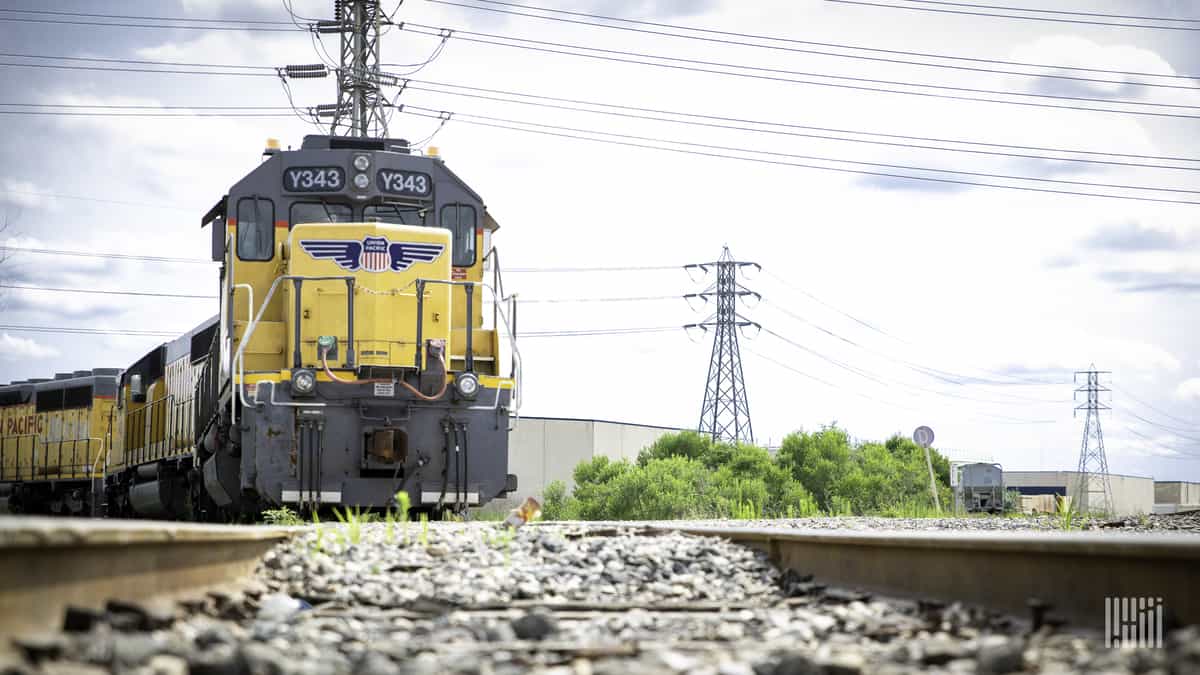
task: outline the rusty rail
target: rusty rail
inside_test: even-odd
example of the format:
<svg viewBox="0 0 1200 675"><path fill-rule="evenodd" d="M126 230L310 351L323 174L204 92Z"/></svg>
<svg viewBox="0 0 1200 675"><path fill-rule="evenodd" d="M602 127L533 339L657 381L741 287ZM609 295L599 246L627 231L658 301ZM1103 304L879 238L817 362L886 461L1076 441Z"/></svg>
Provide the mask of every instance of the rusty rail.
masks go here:
<svg viewBox="0 0 1200 675"><path fill-rule="evenodd" d="M120 522L56 518L16 517L0 519L0 636L35 633L60 628L66 606L101 608L107 600L143 600L158 595L171 595L239 581L252 573L261 555L294 532L292 528L232 526L136 521Z"/></svg>
<svg viewBox="0 0 1200 675"><path fill-rule="evenodd" d="M1030 601L1049 607L1047 611L1076 625L1103 627L1105 597L1160 597L1168 616L1184 624L1200 624L1200 536L1192 535L1090 533L851 531L687 527L673 528L696 535L720 537L766 552L775 564L802 574L813 574L816 582L897 597L959 601L1016 616L1030 616Z"/></svg>

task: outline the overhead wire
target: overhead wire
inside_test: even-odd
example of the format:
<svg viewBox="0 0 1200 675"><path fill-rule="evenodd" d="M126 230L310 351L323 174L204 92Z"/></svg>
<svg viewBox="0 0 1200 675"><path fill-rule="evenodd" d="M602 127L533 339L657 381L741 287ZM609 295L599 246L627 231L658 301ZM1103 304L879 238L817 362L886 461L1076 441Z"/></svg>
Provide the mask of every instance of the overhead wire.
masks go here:
<svg viewBox="0 0 1200 675"><path fill-rule="evenodd" d="M287 21L252 19L219 19L192 17L171 17L140 15L132 15L77 12L54 10L23 9L3 8L0 12L11 13L80 17L118 19L170 21L219 24L224 23L271 25L287 25Z"/></svg>
<svg viewBox="0 0 1200 675"><path fill-rule="evenodd" d="M1032 20L1048 22L1118 27L1186 31L1200 31L1200 27L1176 26L1164 26L1149 24L1134 24L1083 19L1076 19L1008 14L974 11L963 9L949 9L942 7L930 7L887 4L880 2L871 2L864 0L826 0L826 2L882 8L920 11L938 13L998 18Z"/></svg>
<svg viewBox="0 0 1200 675"><path fill-rule="evenodd" d="M1095 12L1030 8L1001 5L992 5L947 1L949 0L900 0L906 2L931 5L956 6L980 9L992 9L1008 11L1019 11L1032 13L1057 14L1106 18L1117 18L1141 20L1195 23L1200 24L1200 19L1179 18L1136 15L1125 15Z"/></svg>
<svg viewBox="0 0 1200 675"><path fill-rule="evenodd" d="M1187 420L1176 416L1150 404L1123 387L1113 386L1112 388L1118 390L1122 397L1127 398L1147 409L1165 417L1177 423L1181 423L1189 425L1197 425L1196 420ZM1200 426L1195 426L1188 431L1200 433Z"/></svg>
<svg viewBox="0 0 1200 675"><path fill-rule="evenodd" d="M160 204L143 202L126 201L56 193L48 193L4 188L0 188L0 193L21 195L37 197L83 201L129 206L134 206L192 212L191 210L177 205Z"/></svg>
<svg viewBox="0 0 1200 675"><path fill-rule="evenodd" d="M219 296L213 295L205 295L174 293L151 292L105 289L83 289L35 286L0 283L0 288L53 292L77 293L84 294L116 295L181 299L196 299L215 300Z"/></svg>
<svg viewBox="0 0 1200 675"><path fill-rule="evenodd" d="M0 250L10 253L31 253L35 254L114 259L143 261L148 262L198 264L213 264L214 261L205 259L142 255L110 252L92 251L80 251L12 246L0 246Z"/></svg>
<svg viewBox="0 0 1200 675"><path fill-rule="evenodd" d="M163 69L104 66L68 65L37 63L24 63L0 62L0 66L82 71L149 73L184 75L226 76L243 77L276 77L275 72L252 72L197 70Z"/></svg>
<svg viewBox="0 0 1200 675"><path fill-rule="evenodd" d="M1173 84L1093 78L1054 73L1038 73L942 63L932 63L887 57L850 54L770 44L761 44L735 40L716 38L616 25L488 7L447 0L427 0L434 3L496 13L599 28L624 31L661 37L670 37L726 45L867 61L974 72L1065 80L1104 84L1188 90L1200 90L1200 87L1188 84ZM543 12L588 16L604 20L643 24L652 22L630 21L612 17L506 3L492 3L487 0L472 0L476 2L527 7ZM949 56L937 56L941 58L954 59Z"/></svg>
<svg viewBox="0 0 1200 675"><path fill-rule="evenodd" d="M459 40L547 53L676 70L786 83L830 87L872 92L1057 109L1191 119L1197 120L1200 116L1171 112L1156 112L1151 110L1092 107L1046 103L1034 101L1001 99L926 91L901 90L869 85L889 85L957 92L1159 108L1200 109L1199 105L1171 104L1076 96L996 90L838 75L750 66L648 54L626 50L615 50L471 31L455 28L452 37ZM438 37L444 28L414 23L404 23L400 27L416 34ZM791 78L782 75L795 75L844 81L836 82ZM736 72L728 68L736 68L751 72ZM671 62L648 61L630 57Z"/></svg>
<svg viewBox="0 0 1200 675"><path fill-rule="evenodd" d="M518 298L517 302L523 304L558 304L591 303L628 302L675 300L683 299L681 295L673 295L644 296L622 297L602 297L580 298Z"/></svg>
<svg viewBox="0 0 1200 675"><path fill-rule="evenodd" d="M184 334L187 330L171 331L160 331L140 330L124 328L120 329L107 329L76 327L48 326L36 326L9 324L0 324L0 330L19 332L72 334L94 334L162 337L174 337Z"/></svg>
<svg viewBox="0 0 1200 675"><path fill-rule="evenodd" d="M1173 74L1107 69L1061 64L1051 64L942 54L938 53L891 49L851 44L814 41L776 36L634 19L511 2L500 0L470 0L475 3L529 9L549 13L582 17L607 21L708 34L781 43L835 48L866 52L991 64L1063 71L1093 72L1114 75L1127 75L1186 80L1200 79L1200 75Z"/></svg>
<svg viewBox="0 0 1200 675"><path fill-rule="evenodd" d="M456 122L490 128L510 130L549 136L670 152L680 154L726 159L763 164L910 180L1044 193L1151 202L1197 205L1200 201L1078 191L953 179L809 164L772 159L766 157L725 154L711 151L649 144L640 140L704 148L705 144L661 140L608 132L581 130L539 123L508 121L480 116L454 112ZM408 105L401 113L414 116L438 119L438 115L410 111ZM752 153L756 155L785 155L763 151L748 151L738 148L737 152ZM1029 181L1056 183L1066 182L1053 179L1024 178ZM858 161L833 159L824 161L855 164L870 164ZM928 169L945 173L969 174L970 172ZM610 138L596 138L578 133L587 133ZM511 126L519 123L526 126Z"/></svg>
<svg viewBox="0 0 1200 675"><path fill-rule="evenodd" d="M295 28L290 28L255 25L200 25L185 23L133 23L121 21L104 22L79 19L58 19L23 17L0 16L0 22L15 23L33 23L55 25L71 25L124 28L148 28L182 30L235 31L262 32L293 32Z"/></svg>
<svg viewBox="0 0 1200 675"><path fill-rule="evenodd" d="M992 154L1050 161L1081 162L1167 169L1191 170L1195 167L1186 167L1073 157L1063 157L1004 152L999 149L1033 150L1041 152L1175 162L1200 162L1200 158L1195 158L997 143L970 140L883 133L861 130L807 125L643 107L471 86L438 81L408 78L403 87L408 89L526 105L534 105L528 102L478 95L482 93L583 106L600 107L625 112L637 112L743 125L769 126L784 129L860 135L881 138L977 146L996 150L980 150L969 148L950 148L904 143L890 143L865 139L847 138L718 124L711 125L695 124L702 126L760 133L806 137L847 142L866 143L978 154ZM20 53L0 53L0 56L23 58L180 67L218 68L243 68L275 73L277 69L267 66L119 59L108 59ZM614 113L563 106L543 105L547 108L610 115ZM665 118L629 115L633 118L676 123L684 121ZM445 89L470 91L471 95ZM175 72L156 69L148 72Z"/></svg>
<svg viewBox="0 0 1200 675"><path fill-rule="evenodd" d="M704 120L720 120L737 123L781 127L785 129L811 129L839 133L922 140L946 143L957 143L996 147L1025 147L949 139L910 136L743 119L717 116L568 99L417 80L405 84L405 90L423 92L550 109L702 127L803 138L907 148L1053 161L1172 170L1198 171L1200 166L1179 166L1074 157L1061 157L969 148L959 148L857 138L851 138L777 129L768 129L711 122L687 120L625 112L629 110L678 116ZM1115 153L1106 153L1048 148L1039 148L1054 152L1095 154L1109 156L1128 156ZM609 110L596 110L568 105L541 102L546 100L567 102L613 109ZM481 91L535 99L530 101L474 93ZM1160 158L1175 161L1200 162L1198 158ZM460 88L468 91L456 91L449 88ZM442 89L427 86L431 84Z"/></svg>

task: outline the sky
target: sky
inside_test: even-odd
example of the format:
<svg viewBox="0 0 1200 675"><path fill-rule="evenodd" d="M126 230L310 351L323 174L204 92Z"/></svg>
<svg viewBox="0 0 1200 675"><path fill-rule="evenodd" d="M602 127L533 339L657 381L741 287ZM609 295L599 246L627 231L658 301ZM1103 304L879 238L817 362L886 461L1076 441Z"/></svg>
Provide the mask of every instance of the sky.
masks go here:
<svg viewBox="0 0 1200 675"><path fill-rule="evenodd" d="M740 282L757 293L738 309L749 322L740 343L755 440L775 446L788 432L836 423L860 440L877 440L928 424L951 459L1001 462L1009 470L1070 470L1077 465L1085 417L1075 411L1073 373L1093 366L1106 372L1101 420L1110 471L1169 480L1200 480L1200 173L1200 53L1197 30L1168 30L1057 21L1034 21L807 0L544 0L546 7L661 24L614 23L653 34L484 11L495 4L406 0L382 42L383 62L421 82L387 95L406 107L392 117L389 135L437 146L448 165L480 193L496 219L506 289L520 294L520 332L669 327L626 335L523 338L524 415L577 417L694 428L702 401L713 335L678 327L706 320L713 306L680 298L712 283L682 265L713 261L727 245L736 259L753 263ZM284 23L245 24L273 30L235 30L228 20L289 21L281 0L79 1L9 3L0 14L0 115L0 219L6 259L0 270L0 382L86 368L127 366L162 340L136 331L185 331L216 312L217 270L212 264L37 254L31 248L203 260L210 244L199 218L257 162L267 137L294 146L318 128L287 110L289 96L270 70L242 68L319 62L315 37ZM1055 9L1198 20L1200 11L1184 0L1065 0ZM512 94L449 95L447 84L602 103L630 116L513 103ZM292 81L291 102L303 108L334 101L333 79ZM19 9L182 18L171 29L146 19L103 19L14 12ZM546 42L608 50L588 53L628 61L666 55L670 68L576 56ZM134 72L146 65L65 58L207 64L161 68L215 73ZM324 17L330 3L294 0L297 16ZM117 334L34 333L20 326L101 329ZM542 41L541 51L500 46L491 35ZM687 33L710 40L671 38L675 25L741 34ZM1192 202L1185 204L1062 194L1081 192ZM153 27L28 22L17 19L143 24ZM605 272L544 271L580 267L656 268ZM190 298L115 295L106 290L203 296ZM421 26L455 29L439 52L440 39ZM211 106L256 106L262 110L214 111ZM64 288L91 293L19 289L11 286ZM955 70L895 61L953 64ZM1158 24L1200 29L1199 21ZM455 114L442 126L435 111Z"/></svg>

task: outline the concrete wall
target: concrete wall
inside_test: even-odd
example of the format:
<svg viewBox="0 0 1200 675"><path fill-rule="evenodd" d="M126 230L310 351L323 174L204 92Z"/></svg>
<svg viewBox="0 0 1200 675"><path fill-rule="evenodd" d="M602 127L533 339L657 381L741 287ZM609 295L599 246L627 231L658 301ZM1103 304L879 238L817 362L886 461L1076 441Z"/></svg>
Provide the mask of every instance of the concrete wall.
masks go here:
<svg viewBox="0 0 1200 675"><path fill-rule="evenodd" d="M600 455L616 460L625 459L634 460L641 449L651 444L664 434L681 431L675 428L592 420L526 417L521 417L509 437L509 472L517 476L519 489L513 497L533 496L540 499L546 486L557 479L565 482L569 488L573 487L572 472L579 463Z"/></svg>
<svg viewBox="0 0 1200 675"><path fill-rule="evenodd" d="M1065 495L1071 498L1081 511L1089 510L1086 495L1079 495L1079 473L1071 471L1005 471L1004 478L1006 488L1018 489L1023 494L1035 494L1047 492L1049 488L1065 489ZM1155 500L1155 486L1153 478L1110 474L1109 481L1114 503L1113 507L1114 515L1124 515L1147 514L1153 512Z"/></svg>
<svg viewBox="0 0 1200 675"><path fill-rule="evenodd" d="M1172 481L1155 481L1154 486L1154 504L1168 504L1180 506L1195 506L1200 507L1200 483Z"/></svg>

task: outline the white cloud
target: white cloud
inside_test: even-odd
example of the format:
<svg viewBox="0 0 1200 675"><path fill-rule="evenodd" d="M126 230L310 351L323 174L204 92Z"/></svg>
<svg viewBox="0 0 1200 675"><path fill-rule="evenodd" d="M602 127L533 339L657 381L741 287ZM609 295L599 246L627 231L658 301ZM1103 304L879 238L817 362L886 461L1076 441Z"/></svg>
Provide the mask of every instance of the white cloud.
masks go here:
<svg viewBox="0 0 1200 675"><path fill-rule="evenodd" d="M1200 401L1200 376L1194 378L1190 378L1180 383L1177 387L1175 393L1178 398L1186 400L1193 400Z"/></svg>
<svg viewBox="0 0 1200 675"><path fill-rule="evenodd" d="M26 359L45 359L59 356L60 352L52 346L40 344L32 339L12 336L6 332L0 334L0 359L8 361L18 361Z"/></svg>
<svg viewBox="0 0 1200 675"><path fill-rule="evenodd" d="M39 195L40 192L32 182L5 178L0 184L0 203L7 203L19 208L32 208L41 206L46 203L46 198Z"/></svg>

